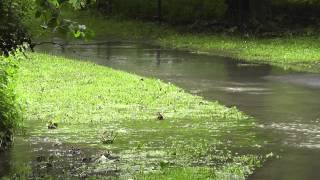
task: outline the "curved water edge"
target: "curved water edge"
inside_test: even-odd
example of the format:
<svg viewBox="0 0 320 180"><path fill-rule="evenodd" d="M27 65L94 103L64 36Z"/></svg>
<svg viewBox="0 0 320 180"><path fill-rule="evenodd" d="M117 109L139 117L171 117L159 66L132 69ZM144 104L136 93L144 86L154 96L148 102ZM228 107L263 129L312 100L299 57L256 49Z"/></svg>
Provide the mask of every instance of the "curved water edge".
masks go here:
<svg viewBox="0 0 320 180"><path fill-rule="evenodd" d="M230 176L244 179L264 158L255 154L230 152L228 146L235 147L246 146L255 147L256 139L252 130L253 119L246 116L234 108L226 108L215 102L209 102L198 96L194 96L171 84L155 79L146 78L87 62L82 62L61 57L35 53L28 53L29 59L20 61L20 69L16 92L21 95L25 109L24 115L27 134L24 144L31 144L20 151L17 145L11 150L12 157L9 163L25 162L22 166L25 172L19 172L20 168L13 164L8 176L12 177L31 178L49 176L58 179L62 178L96 176L107 176L117 167L117 174L111 173L112 176L130 177L141 176L147 173L168 171L172 173L180 173L182 177L184 172L200 174L206 176ZM93 157L83 156L82 151L94 146L106 151L102 155ZM26 158L15 158L15 152L25 152ZM161 113L161 120L156 112ZM219 169L211 169L211 165ZM80 170L75 172L72 167ZM69 159L76 161L70 163ZM92 148L92 153L97 151ZM79 146L83 148L72 148ZM60 169L66 164L65 168Z"/></svg>
<svg viewBox="0 0 320 180"><path fill-rule="evenodd" d="M67 46L63 49L50 47L41 47L42 51L66 55L66 56L80 58L85 60L89 59L99 64L145 76L158 78L176 84L194 94L202 96L209 100L218 100L228 106L235 106L257 119L258 123L256 131L259 137L264 143L264 151L278 153L282 158L269 162L261 169L256 172L250 179L319 179L320 175L316 172L311 170L320 168L320 151L319 147L320 127L319 121L320 115L319 109L320 103L317 98L320 94L320 75L316 74L297 73L292 71L285 71L280 68L267 65L251 64L226 58L195 54L186 52L160 48L156 46L149 46L144 44L126 43L105 44L85 46Z"/></svg>
<svg viewBox="0 0 320 180"><path fill-rule="evenodd" d="M308 74L285 71L279 68L260 64L251 64L226 58L201 55L151 46L146 44L110 42L106 44L75 45L59 46L44 45L38 48L39 51L79 58L85 60L89 59L99 64L149 77L159 78L165 81L174 83L194 94L202 96L209 100L217 100L228 106L235 106L257 119L258 123L256 130L257 135L264 143L263 147L265 152L273 152L279 154L282 158L272 160L250 177L250 179L320 179L320 175L313 169L320 169L320 126L319 122L320 114L319 110L320 102L317 98L320 94L320 74Z"/></svg>

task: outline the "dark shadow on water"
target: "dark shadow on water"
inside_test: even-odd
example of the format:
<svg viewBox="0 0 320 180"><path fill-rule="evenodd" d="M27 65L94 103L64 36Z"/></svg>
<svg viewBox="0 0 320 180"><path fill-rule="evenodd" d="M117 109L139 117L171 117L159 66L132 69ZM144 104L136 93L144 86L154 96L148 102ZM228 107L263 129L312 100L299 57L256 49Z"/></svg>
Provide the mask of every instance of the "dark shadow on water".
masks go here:
<svg viewBox="0 0 320 180"><path fill-rule="evenodd" d="M236 63L232 62L232 60L228 63L225 64L225 68L229 78L231 81L242 82L246 81L253 82L258 81L256 82L261 82L261 78L262 78L269 75L271 73L272 69L273 68L269 65L251 64L250 64L240 61L239 61Z"/></svg>

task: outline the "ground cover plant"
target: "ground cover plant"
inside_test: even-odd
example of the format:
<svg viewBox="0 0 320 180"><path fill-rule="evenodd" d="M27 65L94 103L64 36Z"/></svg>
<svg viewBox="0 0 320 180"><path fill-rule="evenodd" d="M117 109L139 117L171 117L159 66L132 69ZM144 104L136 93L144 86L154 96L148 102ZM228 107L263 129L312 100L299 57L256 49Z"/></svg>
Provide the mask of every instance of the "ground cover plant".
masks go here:
<svg viewBox="0 0 320 180"><path fill-rule="evenodd" d="M194 96L175 86L155 79L149 79L104 67L88 62L82 62L43 54L29 53L29 60L21 61L21 65L17 90L22 96L26 111L24 116L29 136L34 137L45 137L49 139L58 139L63 142L104 149L112 154L117 160L110 158L97 160L93 168L82 171L98 172L114 170L112 176L149 179L179 177L183 179L188 174L195 174L191 177L198 178L206 177L210 179L229 178L236 178L243 179L261 165L264 159L259 156L247 154L236 154L238 147L249 148L258 147L252 128L254 124L254 120L240 112L235 108L227 108L215 102L209 102L198 96ZM57 129L48 129L47 122L57 123Z"/></svg>

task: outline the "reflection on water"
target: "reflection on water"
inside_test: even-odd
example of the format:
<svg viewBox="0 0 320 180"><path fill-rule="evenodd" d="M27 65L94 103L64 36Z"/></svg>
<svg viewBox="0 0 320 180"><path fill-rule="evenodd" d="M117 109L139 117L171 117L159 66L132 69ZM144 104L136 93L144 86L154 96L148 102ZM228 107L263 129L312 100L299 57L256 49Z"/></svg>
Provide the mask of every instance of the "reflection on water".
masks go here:
<svg viewBox="0 0 320 180"><path fill-rule="evenodd" d="M266 79L283 82L286 83L291 83L297 85L303 86L307 86L316 88L320 88L319 74L289 74L288 75L282 76L270 76L266 77Z"/></svg>
<svg viewBox="0 0 320 180"><path fill-rule="evenodd" d="M56 46L43 46L37 50L79 58L84 60L89 59L100 64L145 76L163 79L165 81L174 83L190 92L204 97L210 100L217 100L228 106L236 106L243 111L257 119L258 123L257 132L266 143L265 151L272 151L283 155L281 159L268 162L266 166L253 175L251 179L320 179L320 173L313 170L320 168L320 110L320 102L317 97L320 97L320 75L285 72L280 69L266 65L249 64L224 58L201 55L178 51L162 49L158 47L128 43L110 43L103 44Z"/></svg>

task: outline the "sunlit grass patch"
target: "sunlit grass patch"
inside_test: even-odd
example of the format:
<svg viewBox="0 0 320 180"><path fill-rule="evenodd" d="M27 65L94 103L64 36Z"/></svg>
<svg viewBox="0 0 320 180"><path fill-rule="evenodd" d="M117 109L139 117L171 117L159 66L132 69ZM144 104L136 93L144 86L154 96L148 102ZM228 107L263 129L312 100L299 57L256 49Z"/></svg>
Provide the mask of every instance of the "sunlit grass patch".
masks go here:
<svg viewBox="0 0 320 180"><path fill-rule="evenodd" d="M60 123L72 124L85 123L97 123L119 121L125 121L129 123L135 120L152 121L156 120L158 111L163 113L167 121L177 121L179 119L191 119L191 121L205 119L217 120L226 118L231 119L223 122L237 123L242 122L250 124L250 119L242 113L235 109L223 107L216 102L208 102L199 97L184 92L184 90L173 85L164 83L160 80L144 78L108 68L87 62L79 62L57 57L40 54L30 54L31 59L22 63L20 79L19 90L25 94L27 102L27 110L30 111L36 108L37 114L35 114L39 120L46 120L50 117L54 120ZM35 104L40 106L30 106Z"/></svg>

